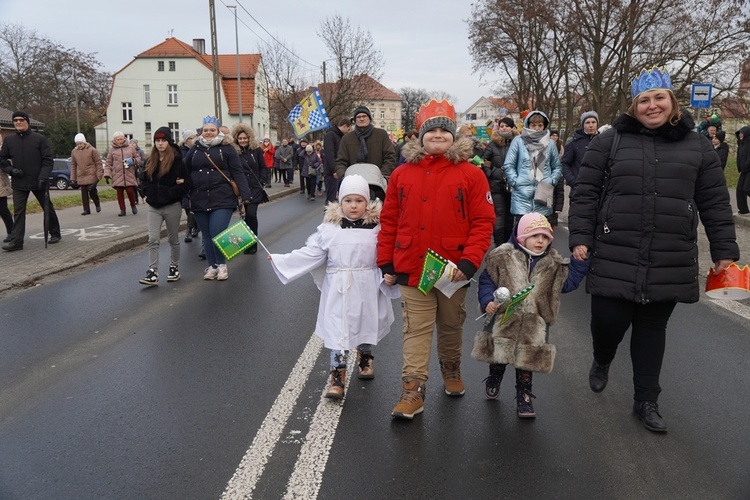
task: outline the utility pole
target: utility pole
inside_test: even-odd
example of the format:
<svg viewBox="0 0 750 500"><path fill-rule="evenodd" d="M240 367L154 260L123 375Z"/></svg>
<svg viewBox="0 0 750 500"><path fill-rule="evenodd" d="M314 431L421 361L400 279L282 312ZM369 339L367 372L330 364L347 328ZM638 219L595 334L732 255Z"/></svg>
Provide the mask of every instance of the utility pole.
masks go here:
<svg viewBox="0 0 750 500"><path fill-rule="evenodd" d="M235 25L236 45L236 55L237 77L237 86L239 109L239 121L241 124L243 120L242 117L243 114L242 105L241 74L240 69L240 63L239 40L238 36L237 13L237 5L226 5L227 8L234 10Z"/></svg>
<svg viewBox="0 0 750 500"><path fill-rule="evenodd" d="M215 110L215 115L219 122L223 123L221 108L220 83L218 68L218 58L217 35L216 25L215 6L214 0L209 0L210 20L211 39L212 51L213 81L214 102Z"/></svg>

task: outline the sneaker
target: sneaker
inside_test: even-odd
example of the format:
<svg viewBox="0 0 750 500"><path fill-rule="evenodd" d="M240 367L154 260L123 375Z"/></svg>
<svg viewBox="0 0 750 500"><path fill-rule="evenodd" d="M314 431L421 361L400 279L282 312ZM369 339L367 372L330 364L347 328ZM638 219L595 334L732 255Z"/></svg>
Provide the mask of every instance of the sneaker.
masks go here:
<svg viewBox="0 0 750 500"><path fill-rule="evenodd" d="M180 273L178 269L178 266L174 265L170 265L168 274L167 279L168 282L174 282L179 280L180 278Z"/></svg>
<svg viewBox="0 0 750 500"><path fill-rule="evenodd" d="M343 399L346 376L346 368L333 368L330 374L330 378L328 388L325 397L329 399L333 399L338 400Z"/></svg>
<svg viewBox="0 0 750 500"><path fill-rule="evenodd" d="M397 418L412 419L415 415L423 412L424 406L424 401L426 393L426 386L417 379L412 381L404 381L402 394L400 400L394 408L391 415Z"/></svg>
<svg viewBox="0 0 750 500"><path fill-rule="evenodd" d="M484 379L485 387L485 397L489 400L496 400L499 395L499 391L505 370L505 365L495 364L490 364L489 372L489 376Z"/></svg>
<svg viewBox="0 0 750 500"><path fill-rule="evenodd" d="M357 377L360 379L374 379L373 361L374 357L370 351L363 351L357 350L357 358L358 372Z"/></svg>
<svg viewBox="0 0 750 500"><path fill-rule="evenodd" d="M218 268L211 266L210 266L206 268L205 273L203 279L206 280L213 280L217 278L218 270Z"/></svg>
<svg viewBox="0 0 750 500"><path fill-rule="evenodd" d="M217 275L216 279L221 281L229 279L228 278L228 272L226 264L219 264L218 266Z"/></svg>
<svg viewBox="0 0 750 500"><path fill-rule="evenodd" d="M152 268L148 268L147 272L145 277L139 280L139 283L145 285L149 286L158 285L158 274L156 270Z"/></svg>
<svg viewBox="0 0 750 500"><path fill-rule="evenodd" d="M658 405L656 402L648 401L638 401L634 401L633 412L642 423L645 428L653 432L667 432L667 426L659 412Z"/></svg>
<svg viewBox="0 0 750 500"><path fill-rule="evenodd" d="M441 359L440 364L441 372L445 386L445 393L450 396L463 396L465 392L465 388L461 378L460 369L460 361L442 361Z"/></svg>

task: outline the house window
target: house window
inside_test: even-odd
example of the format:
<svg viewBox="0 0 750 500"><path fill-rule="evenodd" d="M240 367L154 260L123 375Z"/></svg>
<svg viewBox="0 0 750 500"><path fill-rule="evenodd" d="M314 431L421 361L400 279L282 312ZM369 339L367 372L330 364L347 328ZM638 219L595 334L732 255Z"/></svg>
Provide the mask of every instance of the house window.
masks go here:
<svg viewBox="0 0 750 500"><path fill-rule="evenodd" d="M132 103L130 102L122 102L122 121L125 122L132 122L133 118L132 109Z"/></svg>
<svg viewBox="0 0 750 500"><path fill-rule="evenodd" d="M152 136L151 131L152 129L151 122L145 122L144 124L145 136L145 143L146 148L148 148L152 146Z"/></svg>
<svg viewBox="0 0 750 500"><path fill-rule="evenodd" d="M175 71L176 69L176 62L174 61L169 61L169 71Z"/></svg>
<svg viewBox="0 0 750 500"><path fill-rule="evenodd" d="M176 84L174 85L167 85L168 99L168 105L177 105L178 103L177 92L177 86Z"/></svg>
<svg viewBox="0 0 750 500"><path fill-rule="evenodd" d="M385 119L385 112L386 111L382 110L380 112L380 117L381 119Z"/></svg>
<svg viewBox="0 0 750 500"><path fill-rule="evenodd" d="M157 63L158 67L158 71L164 71L164 61L158 61Z"/></svg>
<svg viewBox="0 0 750 500"><path fill-rule="evenodd" d="M144 105L146 106L150 106L150 85L146 84L143 85L144 99Z"/></svg>
<svg viewBox="0 0 750 500"><path fill-rule="evenodd" d="M179 122L169 122L168 125L171 132L172 136L175 141L175 142L179 142L180 139L179 134Z"/></svg>

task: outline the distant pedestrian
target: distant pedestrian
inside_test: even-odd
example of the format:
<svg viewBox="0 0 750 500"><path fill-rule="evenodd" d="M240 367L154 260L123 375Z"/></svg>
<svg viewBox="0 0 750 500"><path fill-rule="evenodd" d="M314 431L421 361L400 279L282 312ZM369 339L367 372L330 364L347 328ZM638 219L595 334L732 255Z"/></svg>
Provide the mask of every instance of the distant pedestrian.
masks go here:
<svg viewBox="0 0 750 500"><path fill-rule="evenodd" d="M293 147L289 144L288 139L283 139L280 148L275 152L278 156L279 168L282 172L284 187L290 187L293 178L294 160L293 161L294 151Z"/></svg>
<svg viewBox="0 0 750 500"><path fill-rule="evenodd" d="M712 143L716 152L719 156L722 170L724 170L726 166L728 160L729 150L729 145L725 142L726 136L726 132L720 129L712 138Z"/></svg>
<svg viewBox="0 0 750 500"><path fill-rule="evenodd" d="M274 168L274 164L275 146L272 144L269 136L265 136L262 143L260 145L264 159L265 164L268 170L268 175L267 186L271 187L273 178L279 184L280 174L278 170Z"/></svg>
<svg viewBox="0 0 750 500"><path fill-rule="evenodd" d="M162 226L166 223L167 235L170 246L170 263L167 281L174 282L180 279L179 265L180 251L179 228L182 211L181 202L191 186L191 179L189 173L182 160L180 151L174 141L171 131L168 127L160 127L153 135L154 145L141 176L141 190L147 205L149 266L145 277L139 280L140 283L149 286L158 285L159 250Z"/></svg>
<svg viewBox="0 0 750 500"><path fill-rule="evenodd" d="M750 196L750 125L741 128L735 132L737 143L737 147L736 160L737 168L740 173L737 183L736 192L736 201L739 215L745 215L750 214L748 206L748 196Z"/></svg>
<svg viewBox="0 0 750 500"><path fill-rule="evenodd" d="M315 332L324 342L325 347L330 349L330 380L324 397L332 399L343 399L350 350L357 349L357 374L359 379L372 379L374 375L372 350L389 331L394 319L393 309L390 299L399 297L395 274L382 275L376 264L377 237L380 230L381 201L369 199L370 190L367 181L359 175L349 175L342 181L339 191L339 202L331 202L326 209L323 222L308 239L305 246L286 254L272 254L268 256L279 279L286 284L312 271L316 283L321 292Z"/></svg>
<svg viewBox="0 0 750 500"><path fill-rule="evenodd" d="M29 193L33 193L41 206L47 205L49 233L50 232L49 244L58 243L61 239L60 224L52 202L49 198L49 178L54 164L54 154L45 136L30 130L30 117L25 111L15 111L12 115L13 123L16 133L5 138L0 149L0 166L12 179L14 215L14 223L9 242L1 248L7 251L23 250L25 230L26 209Z"/></svg>
<svg viewBox="0 0 750 500"><path fill-rule="evenodd" d="M318 172L321 167L321 161L319 156L314 150L313 146L308 143L300 157L300 176L303 181L307 194L308 201L315 201L315 184Z"/></svg>
<svg viewBox="0 0 750 500"><path fill-rule="evenodd" d="M339 180L344 178L345 172L348 167L357 163L368 163L377 165L385 177L389 176L396 166L396 157L395 150L388 133L385 129L374 127L371 111L365 106L360 106L354 110L352 120L355 129L343 135L336 160L336 173Z"/></svg>
<svg viewBox="0 0 750 500"><path fill-rule="evenodd" d="M140 157L129 143L122 131L116 131L113 135L104 170L104 178L111 182L117 194L117 199L120 210L119 216L126 216L126 209L124 197L126 193L133 214L139 213L136 206L138 181L136 172L140 161Z"/></svg>
<svg viewBox="0 0 750 500"><path fill-rule="evenodd" d="M10 179L4 170L0 169L0 217L2 219L6 229L6 236L2 243L7 243L11 241L11 233L13 225L13 218L8 207L8 196L11 196L13 192L11 185ZM0 137L0 149L2 145L2 137Z"/></svg>
<svg viewBox="0 0 750 500"><path fill-rule="evenodd" d="M496 215L493 233L493 239L496 247L508 241L513 231L514 219L510 211L510 187L507 182L503 168L506 155L512 141L518 134L513 118L506 116L499 120L498 127L493 133L483 155L485 161L483 169L488 180L493 201L494 210Z"/></svg>
<svg viewBox="0 0 750 500"><path fill-rule="evenodd" d="M83 208L81 215L88 215L91 213L89 200L89 196L94 204L97 213L101 211L101 205L97 189L98 182L103 178L103 166L100 154L91 144L87 143L84 134L79 133L73 138L76 145L71 152L71 181L80 188Z"/></svg>
<svg viewBox="0 0 750 500"><path fill-rule="evenodd" d="M336 161L342 137L351 130L351 121L347 118L342 118L334 125L332 125L326 133L323 140L323 160L324 162L323 173L326 192L326 204L336 201L339 181L336 171Z"/></svg>
<svg viewBox="0 0 750 500"><path fill-rule="evenodd" d="M238 153L250 191L250 198L246 200L245 221L253 232L257 235L259 225L257 213L260 204L268 200L268 196L263 187L271 184L269 171L265 162L265 154L262 147L258 143L253 129L249 125L243 123L233 126L232 135L234 139L234 146ZM244 250L244 254L257 254L257 243Z"/></svg>
<svg viewBox="0 0 750 500"><path fill-rule="evenodd" d="M584 155L588 149L591 140L598 134L599 120L598 114L594 111L585 111L580 118L580 128L576 131L571 140L566 146L561 159L562 170L565 181L572 190L579 172Z"/></svg>

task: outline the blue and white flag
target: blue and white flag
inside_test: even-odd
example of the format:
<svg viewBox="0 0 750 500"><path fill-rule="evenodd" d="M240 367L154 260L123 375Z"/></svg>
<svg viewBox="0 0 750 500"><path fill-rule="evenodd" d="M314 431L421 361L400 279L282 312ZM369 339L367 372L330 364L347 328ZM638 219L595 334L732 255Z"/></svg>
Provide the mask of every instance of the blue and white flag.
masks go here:
<svg viewBox="0 0 750 500"><path fill-rule="evenodd" d="M328 117L319 92L317 87L314 87L311 93L306 96L301 102L293 107L288 116L287 120L291 125L296 137L300 138L311 132L327 129L331 125Z"/></svg>

